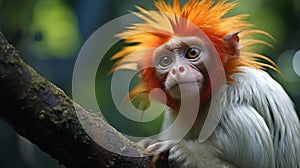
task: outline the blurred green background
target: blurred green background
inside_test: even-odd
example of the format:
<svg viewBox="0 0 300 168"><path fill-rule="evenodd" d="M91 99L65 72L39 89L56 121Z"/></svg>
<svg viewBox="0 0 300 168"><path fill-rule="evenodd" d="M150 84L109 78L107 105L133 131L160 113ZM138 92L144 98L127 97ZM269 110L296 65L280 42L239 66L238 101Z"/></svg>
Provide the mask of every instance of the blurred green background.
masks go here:
<svg viewBox="0 0 300 168"><path fill-rule="evenodd" d="M78 52L85 41L92 33L108 21L128 13L128 10L135 10L135 5L139 5L147 8L153 8L152 1L124 0L120 1L114 0L109 1L89 0L25 0L21 1L17 0L0 0L0 30L5 34L9 41L15 45L20 51L23 59L45 77L63 89L71 97L72 73ZM260 29L265 30L275 37L276 42L271 42L275 48L264 47L259 49L278 64L282 73L281 75L271 70L268 70L273 77L284 87L296 104L297 111L300 111L300 7L300 0L241 0L236 9L231 12L236 13L245 13L250 14L248 20ZM0 120L0 168L48 168L63 167L56 161L51 159L49 155L41 151L34 145L17 135L11 127L7 125L4 121ZM96 89L101 110L109 122L120 131L130 135L131 134L150 135L157 132L162 118L161 116L155 120L149 123L132 123L116 113L111 112L116 111L115 107L111 103L111 95L108 96L110 77L106 75L113 63L106 57L100 65L102 72L97 74ZM107 53L107 55L116 52L118 45Z"/></svg>

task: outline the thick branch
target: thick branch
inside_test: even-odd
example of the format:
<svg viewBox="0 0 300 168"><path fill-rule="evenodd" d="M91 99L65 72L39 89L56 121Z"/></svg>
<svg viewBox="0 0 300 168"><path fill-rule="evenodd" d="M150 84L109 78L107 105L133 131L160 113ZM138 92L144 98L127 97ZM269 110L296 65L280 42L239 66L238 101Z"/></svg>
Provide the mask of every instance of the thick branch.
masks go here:
<svg viewBox="0 0 300 168"><path fill-rule="evenodd" d="M61 163L67 167L94 167L98 168L103 167L151 167L150 157L128 157L111 152L102 147L90 138L83 128L78 119L76 113L79 113L85 124L87 124L91 133L101 141L114 148L114 150L128 155L140 155L141 149L134 143L124 137L100 118L93 114L88 112L75 103L60 89L38 74L29 66L22 61L14 47L8 43L0 31L0 117L13 126L18 133L28 139Z"/></svg>

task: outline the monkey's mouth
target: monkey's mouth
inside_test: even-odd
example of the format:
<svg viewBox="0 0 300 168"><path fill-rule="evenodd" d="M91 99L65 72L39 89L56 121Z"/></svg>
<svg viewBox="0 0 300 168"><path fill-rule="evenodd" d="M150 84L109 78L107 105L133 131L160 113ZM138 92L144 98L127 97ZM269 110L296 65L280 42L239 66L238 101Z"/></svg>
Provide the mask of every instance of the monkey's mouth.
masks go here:
<svg viewBox="0 0 300 168"><path fill-rule="evenodd" d="M193 85L198 86L199 85L199 81L191 81L187 82L182 82L176 83L169 88L177 87L180 87L186 85Z"/></svg>
<svg viewBox="0 0 300 168"><path fill-rule="evenodd" d="M199 81L189 81L187 82L181 82L175 83L167 89L171 96L177 98L183 95L193 95L197 92L198 94L201 87L201 82Z"/></svg>

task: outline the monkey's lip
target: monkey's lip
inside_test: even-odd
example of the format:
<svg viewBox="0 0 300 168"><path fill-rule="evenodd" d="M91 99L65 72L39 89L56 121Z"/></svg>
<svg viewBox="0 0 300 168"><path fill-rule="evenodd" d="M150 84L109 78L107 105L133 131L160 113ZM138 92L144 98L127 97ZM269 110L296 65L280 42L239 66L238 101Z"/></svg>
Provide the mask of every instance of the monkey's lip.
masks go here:
<svg viewBox="0 0 300 168"><path fill-rule="evenodd" d="M169 90L177 89L181 87L179 86L184 86L188 85L193 86L199 86L199 83L201 82L197 81L190 81L186 82L180 82L176 83L170 87L169 86Z"/></svg>
<svg viewBox="0 0 300 168"><path fill-rule="evenodd" d="M199 93L199 91L201 88L201 82L199 81L186 81L188 82L184 82L172 83L174 84L167 88L166 89L168 93L169 93L171 97L177 100L182 98L182 96L195 96L195 94Z"/></svg>

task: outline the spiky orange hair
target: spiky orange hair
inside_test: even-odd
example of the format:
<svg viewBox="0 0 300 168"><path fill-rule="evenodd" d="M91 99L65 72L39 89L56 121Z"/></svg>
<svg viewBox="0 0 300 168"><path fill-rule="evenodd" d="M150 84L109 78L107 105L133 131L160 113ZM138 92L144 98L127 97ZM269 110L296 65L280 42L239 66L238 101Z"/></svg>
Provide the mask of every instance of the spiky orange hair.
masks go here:
<svg viewBox="0 0 300 168"><path fill-rule="evenodd" d="M179 0L174 0L172 4L159 0L154 2L158 11L149 11L137 6L137 9L141 12L132 12L145 22L135 24L130 27L124 32L117 35L127 43L132 45L128 45L112 57L114 59L119 59L116 63L112 71L119 69L137 69L137 62L147 66L151 66L152 58L152 48L158 47L170 39L175 36L193 36L194 30L186 22L190 22L203 32L209 39L220 56L223 61L227 45L223 38L227 35L235 32L239 32L240 43L240 56L230 58L224 66L227 80L232 83L231 74L239 72L238 67L243 66L247 66L257 68L268 67L276 70L276 65L266 57L250 50L249 46L255 44L262 44L269 45L266 41L251 39L246 37L255 34L262 34L271 37L269 34L263 31L251 29L252 25L244 21L246 15L239 15L227 17L223 16L238 3L224 0L215 3L209 0L188 0L186 4L181 7ZM142 82L131 91L130 96L132 98L140 95L143 99L147 97L147 93L154 88L163 88L162 84L157 79L153 68L141 69ZM259 59L264 59L271 63L271 65L256 61Z"/></svg>

